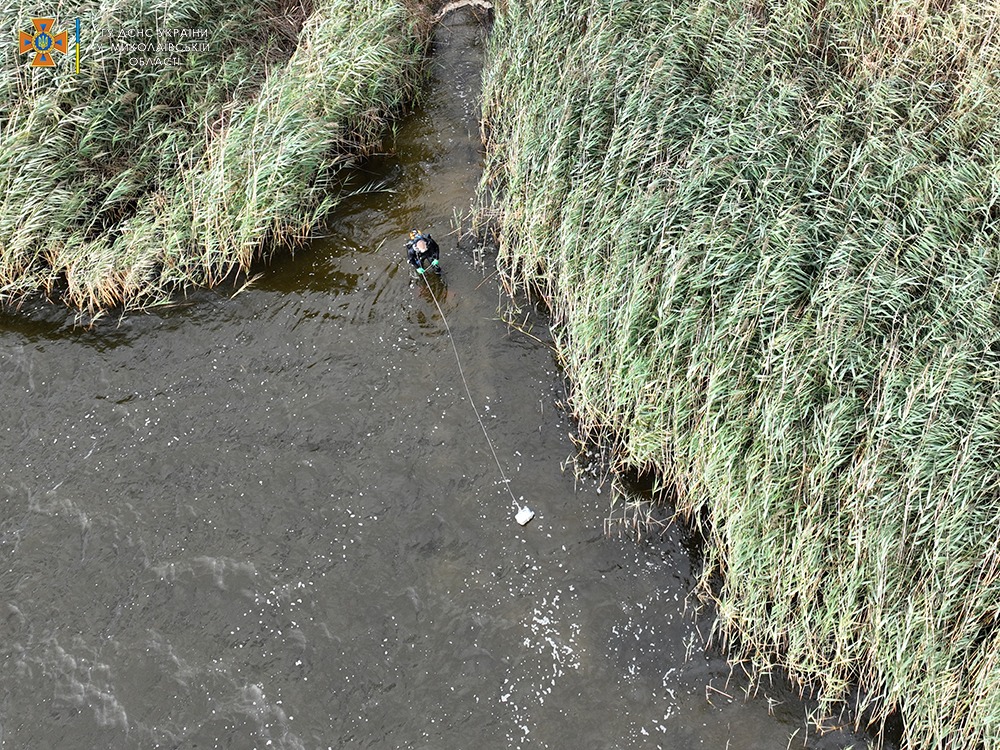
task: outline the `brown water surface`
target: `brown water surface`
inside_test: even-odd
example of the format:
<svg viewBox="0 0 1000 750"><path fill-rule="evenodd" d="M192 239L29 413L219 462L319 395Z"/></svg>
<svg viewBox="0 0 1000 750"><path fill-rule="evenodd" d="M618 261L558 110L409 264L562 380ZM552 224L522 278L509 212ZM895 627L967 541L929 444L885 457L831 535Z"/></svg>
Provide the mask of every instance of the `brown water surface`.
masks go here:
<svg viewBox="0 0 1000 750"><path fill-rule="evenodd" d="M102 321L91 330L75 328L62 310L46 306L0 318L0 748L12 748L719 748L848 747L856 737L843 732L805 738L805 706L788 691L770 686L748 700L723 659L704 653L701 635L684 606L692 586L691 562L679 529L643 547L602 533L609 495L561 468L574 451L571 422L555 406L563 387L548 349L497 320L498 289L449 234L453 215L468 213L480 171L476 101L483 31L458 14L439 29L428 105L401 124L394 157L372 162L386 189L352 201L332 220L328 238L268 268L257 284L238 295L199 291L175 309ZM484 421L515 492L538 513L531 525L521 529L460 380L445 329L426 288L402 264L402 242L411 226L432 231L442 245L445 276L434 282Z"/></svg>

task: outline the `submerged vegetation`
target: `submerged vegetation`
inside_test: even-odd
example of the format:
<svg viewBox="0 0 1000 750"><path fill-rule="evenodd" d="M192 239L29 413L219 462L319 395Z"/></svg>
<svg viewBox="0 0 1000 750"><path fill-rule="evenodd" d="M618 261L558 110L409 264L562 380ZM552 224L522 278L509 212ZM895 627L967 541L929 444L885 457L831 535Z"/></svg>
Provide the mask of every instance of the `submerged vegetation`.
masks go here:
<svg viewBox="0 0 1000 750"><path fill-rule="evenodd" d="M762 668L782 664L804 687L820 685L823 711L856 699L857 716L901 715L909 747L996 747L1000 733L1000 66L1000 7L990 0L809 2L797 0L524 0L498 11L484 84L484 127L489 146L481 218L493 220L513 283L542 295L552 310L559 350L573 387L571 405L585 430L615 433L623 463L656 471L677 490L679 511L700 525L708 540L702 589L718 596L719 628L736 654L754 658Z"/></svg>
<svg viewBox="0 0 1000 750"><path fill-rule="evenodd" d="M81 74L67 58L54 68L31 68L14 43L0 46L0 300L13 303L39 291L62 297L70 305L87 310L155 304L186 284L211 285L284 243L299 241L339 197L337 177L361 155L378 146L390 116L414 98L420 80L429 24L415 8L393 0L291 0L159 3L145 0L93 0L81 4ZM197 30L191 52L143 53L121 49L126 42L167 42L166 30ZM0 8L7 28L31 30L31 7L17 4ZM138 57L177 57L166 64L138 61ZM58 25L71 29L72 20L58 19Z"/></svg>

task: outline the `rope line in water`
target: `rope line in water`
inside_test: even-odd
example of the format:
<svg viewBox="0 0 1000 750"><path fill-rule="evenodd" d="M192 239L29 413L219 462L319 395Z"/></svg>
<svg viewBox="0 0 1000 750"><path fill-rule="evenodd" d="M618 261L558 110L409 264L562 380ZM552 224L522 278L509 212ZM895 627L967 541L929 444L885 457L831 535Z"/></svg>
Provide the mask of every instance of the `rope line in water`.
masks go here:
<svg viewBox="0 0 1000 750"><path fill-rule="evenodd" d="M482 419L476 406L469 387L455 342L447 319L425 274L420 274L426 285L433 301L444 323L453 350L460 375L471 407L475 414L491 452L503 481L504 485L510 496L516 512L520 512L522 509L510 488L510 482L505 473Z"/></svg>

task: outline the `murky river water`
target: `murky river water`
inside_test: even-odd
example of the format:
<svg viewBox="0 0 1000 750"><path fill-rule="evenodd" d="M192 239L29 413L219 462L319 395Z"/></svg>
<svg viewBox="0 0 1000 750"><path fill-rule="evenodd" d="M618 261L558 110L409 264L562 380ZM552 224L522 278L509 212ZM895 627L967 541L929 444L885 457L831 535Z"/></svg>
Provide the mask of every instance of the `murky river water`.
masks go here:
<svg viewBox="0 0 1000 750"><path fill-rule="evenodd" d="M482 31L457 14L439 30L429 103L401 125L396 158L381 160L389 191L354 200L338 216L327 239L269 267L256 285L238 295L199 292L178 308L77 329L54 307L0 319L0 452L0 748L733 748L803 746L805 706L775 686L747 699L722 658L705 655L697 626L683 610L692 584L689 558L678 530L644 547L603 535L609 496L560 467L574 451L569 420L554 406L562 387L547 348L498 321L496 287L450 234L453 215L468 212L479 172L476 102ZM521 529L467 399L444 327L429 295L401 262L404 237L412 226L432 231L442 244L445 276L437 287L474 395L513 488L538 514ZM809 748L847 748L852 734L807 737Z"/></svg>

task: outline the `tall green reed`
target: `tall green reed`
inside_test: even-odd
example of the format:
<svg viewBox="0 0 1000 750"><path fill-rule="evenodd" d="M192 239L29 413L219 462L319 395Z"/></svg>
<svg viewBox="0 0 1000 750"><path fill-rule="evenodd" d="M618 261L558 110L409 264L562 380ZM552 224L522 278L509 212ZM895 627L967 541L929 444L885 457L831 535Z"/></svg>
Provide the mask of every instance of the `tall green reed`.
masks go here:
<svg viewBox="0 0 1000 750"><path fill-rule="evenodd" d="M181 1L166 4L124 0L87 0L76 11L84 23L81 75L74 74L70 63L53 70L31 69L10 44L0 50L0 298L13 303L40 291L60 296L70 305L93 312L113 306L135 307L166 301L180 286L213 284L281 246L303 239L337 197L337 175L378 144L390 117L417 94L429 24L418 13L394 0L319 0L314 6L277 0L266 3ZM137 66L130 54L113 49L120 31L195 28L208 32L203 47L181 54L177 64ZM31 28L28 6L0 7L0 15L18 28Z"/></svg>
<svg viewBox="0 0 1000 750"><path fill-rule="evenodd" d="M709 541L701 589L707 596L718 578L718 635L763 670L782 665L805 688L820 684L821 711L831 715L858 688L860 716L902 712L909 746L995 746L1000 724L1000 331L1000 45L1000 16L994 3L833 2L539 0L507 4L494 29L484 92L484 128L489 146L479 219L493 222L511 283L541 295L550 306L561 357L573 384L571 405L585 434L615 434L622 463L657 471L679 491L679 511L701 526Z"/></svg>

